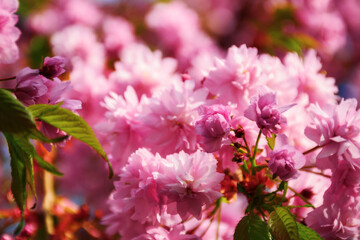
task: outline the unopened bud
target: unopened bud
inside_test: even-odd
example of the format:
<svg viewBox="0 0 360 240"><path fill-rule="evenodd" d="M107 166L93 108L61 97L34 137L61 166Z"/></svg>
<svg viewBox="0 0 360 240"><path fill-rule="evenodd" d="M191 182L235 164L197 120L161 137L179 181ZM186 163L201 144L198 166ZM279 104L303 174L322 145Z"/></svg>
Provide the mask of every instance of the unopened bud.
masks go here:
<svg viewBox="0 0 360 240"><path fill-rule="evenodd" d="M305 197L303 198L310 199L311 199L314 194L311 189L307 188L306 188L302 190L300 194L303 196Z"/></svg>
<svg viewBox="0 0 360 240"><path fill-rule="evenodd" d="M235 130L235 135L237 138L241 138L244 137L245 133L243 128L239 128Z"/></svg>
<svg viewBox="0 0 360 240"><path fill-rule="evenodd" d="M235 153L235 155L232 159L233 162L240 163L243 161L244 157L242 154L237 153L236 155Z"/></svg>

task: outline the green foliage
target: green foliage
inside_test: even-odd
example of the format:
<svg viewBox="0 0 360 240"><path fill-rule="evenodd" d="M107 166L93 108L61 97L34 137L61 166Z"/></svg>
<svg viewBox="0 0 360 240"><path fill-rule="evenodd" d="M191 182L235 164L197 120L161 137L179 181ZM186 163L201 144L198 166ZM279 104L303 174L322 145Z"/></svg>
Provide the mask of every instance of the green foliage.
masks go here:
<svg viewBox="0 0 360 240"><path fill-rule="evenodd" d="M38 130L34 118L44 121L54 126L94 148L104 159L108 160L105 153L89 125L80 117L68 110L60 107L61 104L55 105L44 105L46 104L34 105L27 108L11 94L8 90L0 89L0 111L4 114L0 114L0 130L4 135L7 141L11 160L11 173L12 179L11 190L14 197L15 201L21 212L21 219L19 224L14 233L19 234L25 224L24 214L26 207L26 199L27 197L26 184L28 184L36 199L36 191L35 187L33 159L35 159L39 166L57 176L62 176L62 173L55 167L38 155L34 147L30 141L30 138L49 143L61 142L69 136L66 136L53 139L48 138ZM110 178L113 174L111 164L108 162L110 171Z"/></svg>
<svg viewBox="0 0 360 240"><path fill-rule="evenodd" d="M24 105L16 99L13 96L9 91L0 88L0 131L4 132L13 133L21 133L26 132L30 129L37 128L31 114L29 113Z"/></svg>
<svg viewBox="0 0 360 240"><path fill-rule="evenodd" d="M21 219L20 223L16 229L14 234L19 234L25 223L24 218L24 213L26 206L26 198L27 194L26 189L26 167L25 162L29 160L30 156L20 149L15 140L10 134L4 134L8 143L9 152L11 157L11 171L12 179L11 190L14 197L15 201L21 212Z"/></svg>
<svg viewBox="0 0 360 240"><path fill-rule="evenodd" d="M270 232L268 230L266 223L262 221L260 217L252 213L248 215L244 217L243 217L237 225L234 234L234 240L270 240L271 238Z"/></svg>
<svg viewBox="0 0 360 240"><path fill-rule="evenodd" d="M302 240L321 240L324 238L322 238L312 229L299 223L297 223L297 225L299 232L299 239Z"/></svg>
<svg viewBox="0 0 360 240"><path fill-rule="evenodd" d="M19 0L19 8L17 12L19 15L26 16L33 12L34 11L36 11L42 8L45 4L49 2L49 0Z"/></svg>
<svg viewBox="0 0 360 240"><path fill-rule="evenodd" d="M30 142L28 138L19 137L15 137L16 142L21 149L27 154L32 156L32 158L34 158L40 167L57 176L62 176L63 174L54 166L48 162L45 161L42 157L38 155L34 147Z"/></svg>
<svg viewBox="0 0 360 240"><path fill-rule="evenodd" d="M64 137L54 139L50 139L45 136L39 131L37 130L35 122L32 115L22 103L15 98L13 96L9 91L0 88L0 112L4 113L0 115L0 131L3 132L30 137L31 138L36 139L49 143L63 141Z"/></svg>
<svg viewBox="0 0 360 240"><path fill-rule="evenodd" d="M270 231L274 239L281 240L299 240L299 233L297 224L295 218L287 208L282 207L278 207L272 212L271 213L269 217L268 224L270 228Z"/></svg>
<svg viewBox="0 0 360 240"><path fill-rule="evenodd" d="M27 53L29 61L29 64L31 68L38 68L42 65L44 57L52 55L51 54L51 48L50 46L48 37L37 35L39 36L35 36L31 39Z"/></svg>
<svg viewBox="0 0 360 240"><path fill-rule="evenodd" d="M288 21L295 23L295 16L294 18L295 13L295 9L290 5L286 5L282 7L279 7L275 10L274 15L274 21L277 23L282 23Z"/></svg>
<svg viewBox="0 0 360 240"><path fill-rule="evenodd" d="M113 174L112 167L102 147L89 125L79 116L67 109L62 108L58 106L54 107L53 105L37 104L38 105L33 105L27 108L32 112L34 117L47 123L65 132L75 138L85 143L91 147L104 158L107 162L109 166L109 178L112 178Z"/></svg>
<svg viewBox="0 0 360 240"><path fill-rule="evenodd" d="M267 142L269 147L270 147L271 150L273 150L275 146L275 139L277 135L276 134L272 134L272 137L270 138L266 137Z"/></svg>

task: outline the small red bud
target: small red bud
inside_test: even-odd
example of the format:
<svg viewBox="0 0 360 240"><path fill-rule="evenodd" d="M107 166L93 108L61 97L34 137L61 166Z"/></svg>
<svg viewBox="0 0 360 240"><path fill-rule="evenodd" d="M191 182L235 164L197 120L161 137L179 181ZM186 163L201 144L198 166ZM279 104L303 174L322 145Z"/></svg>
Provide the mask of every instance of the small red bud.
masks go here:
<svg viewBox="0 0 360 240"><path fill-rule="evenodd" d="M235 135L237 138L241 138L244 137L245 133L243 128L239 128L235 130Z"/></svg>

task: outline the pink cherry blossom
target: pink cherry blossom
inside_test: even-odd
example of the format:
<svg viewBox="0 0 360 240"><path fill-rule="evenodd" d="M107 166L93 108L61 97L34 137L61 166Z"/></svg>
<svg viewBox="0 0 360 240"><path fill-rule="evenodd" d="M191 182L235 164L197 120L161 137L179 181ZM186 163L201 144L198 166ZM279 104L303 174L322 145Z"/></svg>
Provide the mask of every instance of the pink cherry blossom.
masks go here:
<svg viewBox="0 0 360 240"><path fill-rule="evenodd" d="M281 180L286 181L292 179L296 179L299 175L297 170L304 166L305 162L305 158L301 152L300 152L292 146L288 145L288 140L286 136L282 134L277 136L274 150L268 155L270 159L268 164L269 168L272 173L277 175Z"/></svg>
<svg viewBox="0 0 360 240"><path fill-rule="evenodd" d="M223 55L220 51L216 52L212 52L204 51L192 58L191 62L191 66L192 67L188 68L188 72L192 79L196 82L196 86L198 87L202 86L202 83L209 73L214 67L215 65L216 59Z"/></svg>
<svg viewBox="0 0 360 240"><path fill-rule="evenodd" d="M120 180L114 183L115 189L114 198L115 200L120 199L123 201L124 205L123 211L127 211L134 210L130 218L143 224L148 221L153 224L157 221L157 217L160 213L160 197L158 193L158 176L161 171L161 158L158 154L154 155L146 149L139 149L129 157L128 163L122 170L120 176Z"/></svg>
<svg viewBox="0 0 360 240"><path fill-rule="evenodd" d="M120 17L107 17L103 22L103 26L102 26L104 34L104 44L106 48L110 51L113 51L118 52L124 47L135 42L135 38L134 27L131 23ZM115 32L114 29L118 29Z"/></svg>
<svg viewBox="0 0 360 240"><path fill-rule="evenodd" d="M18 0L7 0L0 2L0 63L10 64L14 62L18 59L19 55L19 50L16 42L20 35L20 30L14 26L18 22L18 17L14 14L18 8Z"/></svg>
<svg viewBox="0 0 360 240"><path fill-rule="evenodd" d="M105 58L105 48L98 40L93 29L83 25L72 25L65 28L53 34L51 38L51 42L53 50L56 55L65 57L69 59L71 63L81 61L94 68L102 70L104 68Z"/></svg>
<svg viewBox="0 0 360 240"><path fill-rule="evenodd" d="M59 76L66 71L65 70L64 68L65 66L65 59L62 57L56 56L54 57L45 57L43 65L39 73L47 78L54 78Z"/></svg>
<svg viewBox="0 0 360 240"><path fill-rule="evenodd" d="M199 18L196 12L190 8L186 6L186 4L180 1L175 1L173 2L164 4L160 3L156 4L146 17L146 23L150 29L155 32L159 39L160 47L164 48L165 52L169 52L176 56L179 62L179 67L183 70L187 68L194 57L204 51L211 52L215 49L214 44L210 38L202 31Z"/></svg>
<svg viewBox="0 0 360 240"><path fill-rule="evenodd" d="M93 1L79 0L64 0L66 1L61 1L61 2L63 9L63 14L66 19L70 22L74 24L81 24L89 26L94 27L99 24L102 19L103 15L103 14Z"/></svg>
<svg viewBox="0 0 360 240"><path fill-rule="evenodd" d="M146 234L143 234L133 239L134 240L201 240L201 238L195 235L186 234L184 231L184 227L182 225L178 225L169 231L165 229L162 227L150 227L146 229Z"/></svg>
<svg viewBox="0 0 360 240"><path fill-rule="evenodd" d="M277 100L279 104L287 104L290 102L295 100L298 94L298 86L299 84L298 79L291 76L289 74L286 67L283 64L278 57L267 55L269 54L261 54L259 57L259 65L261 65L261 70L260 81L277 94Z"/></svg>
<svg viewBox="0 0 360 240"><path fill-rule="evenodd" d="M104 102L100 103L108 111L104 114L106 119L99 123L96 127L100 135L104 135L104 141L111 162L113 165L115 172L119 172L122 167L126 164L130 155L141 146L144 146L143 140L146 136L143 130L144 127L137 117L142 110L142 106L146 100L145 97L139 100L134 89L129 85L122 96L112 92L104 98ZM119 150L119 146L121 146L121 151Z"/></svg>
<svg viewBox="0 0 360 240"><path fill-rule="evenodd" d="M48 90L47 86L45 84L46 78L39 74L39 69L31 69L27 67L23 69L17 74L16 79L17 83L15 89L15 94L18 99L27 106L32 105L38 103L39 99L46 94L47 94Z"/></svg>
<svg viewBox="0 0 360 240"><path fill-rule="evenodd" d="M330 56L340 49L345 46L346 40L346 27L343 19L337 9L334 8L334 1L317 1L314 4L312 1L294 0L292 2L294 3L297 9L295 13L297 19L302 26L303 30L316 39L320 44L318 47L322 52L328 56Z"/></svg>
<svg viewBox="0 0 360 240"><path fill-rule="evenodd" d="M190 216L192 216L200 220L202 207L206 204L208 206L223 195L220 192L220 183L225 178L223 174L216 172L216 166L217 162L213 155L198 151L192 154L187 154L182 151L180 153L167 156L163 171L159 176L159 180L162 186L160 190L160 193L168 198L168 204L175 202L177 207L171 213L169 208L168 212L173 214L175 213L180 215L183 220Z"/></svg>
<svg viewBox="0 0 360 240"><path fill-rule="evenodd" d="M342 207L333 203L329 205L324 205L320 207L309 213L306 219L307 225L316 231L319 235L325 239L329 240L344 239L358 239L359 235L358 227L360 222L359 214L359 208L356 203L349 206L350 205ZM357 219L354 219L354 215L357 213L358 214ZM356 202L360 200L358 196Z"/></svg>
<svg viewBox="0 0 360 240"><path fill-rule="evenodd" d="M72 110L76 110L81 108L81 102L77 100L68 99L65 95L66 92L70 90L71 86L69 81L64 82L57 78L57 76L64 72L64 59L60 57L46 58L41 69L36 69L24 68L17 74L16 79L17 83L15 87L15 94L19 100L23 102L26 106L40 103L45 104L56 104L62 102L62 107ZM54 78L51 80L47 78Z"/></svg>
<svg viewBox="0 0 360 240"><path fill-rule="evenodd" d="M360 156L360 132L359 128L360 120L360 113L356 110L357 106L357 101L354 99L346 99L348 100L343 100L337 105L327 105L323 108L320 108L318 104L314 104L309 107L309 111L312 121L305 130L305 135L319 146L323 147L321 151L317 156L319 166L323 168L336 168L339 157L342 157L346 160L353 166L360 166L359 160ZM327 165L326 163L331 163Z"/></svg>
<svg viewBox="0 0 360 240"><path fill-rule="evenodd" d="M189 80L182 83L176 83L171 86L161 90L155 94L149 99L148 103L143 105L143 110L139 115L139 119L145 127L143 130L148 132L144 143L154 151L159 153L163 156L183 150L187 152L192 152L196 151L197 143L197 136L194 130L194 123L197 117L197 108L205 103L208 92L205 88L194 90L195 84L193 81Z"/></svg>
<svg viewBox="0 0 360 240"><path fill-rule="evenodd" d="M286 118L281 114L291 108L294 104L283 106L281 107L277 106L276 98L276 94L270 91L266 88L264 88L259 90L259 94L251 98L250 102L250 106L244 111L244 116L251 120L256 122L257 125L265 136L270 137L274 134L276 134L287 124Z"/></svg>
<svg viewBox="0 0 360 240"><path fill-rule="evenodd" d="M50 6L42 11L38 12L35 13L30 16L29 17L28 22L29 26L34 32L45 35L47 34L51 34L59 30L64 27L67 23L67 19L65 19L63 13L59 10L57 6Z"/></svg>
<svg viewBox="0 0 360 240"><path fill-rule="evenodd" d="M104 75L104 73L99 69L90 65L85 62L81 61L75 61L72 66L72 70L69 77L73 87L65 94L69 98L77 98L83 102L83 108L78 112L92 127L96 124L103 120L103 117L105 113L105 108L101 107L100 103L109 92L111 89L116 90L110 83Z"/></svg>
<svg viewBox="0 0 360 240"><path fill-rule="evenodd" d="M151 95L155 90L165 86L170 86L174 81L178 81L181 79L175 73L177 65L177 61L172 58L163 58L161 52L159 51L152 52L148 47L142 44L131 44L124 48L121 53L121 61L115 63L115 70L109 77L111 82L118 86L120 91L124 91L127 85L131 85L137 90L139 97L143 94Z"/></svg>
<svg viewBox="0 0 360 240"><path fill-rule="evenodd" d="M195 131L197 134L202 136L200 142L207 153L208 152L214 152L220 149L221 145L225 142L231 143L227 140L227 136L230 132L230 120L231 108L227 106L221 105L213 105L209 107L205 106L201 106L199 109L199 113L201 114L201 118L195 124Z"/></svg>
<svg viewBox="0 0 360 240"><path fill-rule="evenodd" d="M106 231L107 235L111 236L117 233L121 235L125 239L132 239L142 234L146 234L146 228L153 225L148 223L143 223L131 219L132 213L133 215L134 210L132 209L128 211L123 211L126 205L122 199L114 199L114 194L111 194L107 203L110 207L111 213L105 215L102 219L102 224L106 225L107 227Z"/></svg>
<svg viewBox="0 0 360 240"><path fill-rule="evenodd" d="M332 176L332 183L330 187L332 193L339 195L337 194L344 189L348 188L353 189L358 192L360 193L360 189L357 188L360 187L360 169L358 168L354 168L346 161L341 161L335 170ZM331 193L330 192L329 190L327 194Z"/></svg>
<svg viewBox="0 0 360 240"><path fill-rule="evenodd" d="M306 151L314 147L314 143L313 143L306 138L304 138L304 131L307 126L310 121L311 123L311 118L307 110L309 103L308 96L303 94L297 98L294 102L297 104L291 108L291 111L286 111L284 114L287 120L287 125L285 128L283 133L287 135L289 139L290 144L297 148L297 149L302 151ZM316 151L308 154L307 159L308 165L314 165L315 161ZM299 116L303 116L300 119Z"/></svg>
<svg viewBox="0 0 360 240"><path fill-rule="evenodd" d="M226 105L230 102L239 104L237 108L244 109L247 104L249 98L256 93L257 82L259 81L260 68L258 63L257 48L247 48L245 44L239 47L233 46L229 48L225 59L217 59L215 66L209 73L204 82L204 86L208 88L211 94L216 95L216 99L222 104Z"/></svg>
<svg viewBox="0 0 360 240"><path fill-rule="evenodd" d="M327 239L356 239L359 237L360 211L359 200L360 202L360 190L359 192L360 182L359 180L360 172L359 168L355 168L347 161L340 161L331 178L331 185L324 195L324 204L310 213L306 219L306 223L323 237Z"/></svg>
<svg viewBox="0 0 360 240"><path fill-rule="evenodd" d="M313 50L309 50L302 59L295 53L289 53L285 56L284 61L285 66L291 79L297 79L298 83L298 96L303 95L303 94L307 95L310 103L317 103L322 106L328 103L335 103L337 99L335 94L339 91L335 84L335 79L330 77L326 77L325 74L320 72L322 66L320 60L316 55L316 52Z"/></svg>

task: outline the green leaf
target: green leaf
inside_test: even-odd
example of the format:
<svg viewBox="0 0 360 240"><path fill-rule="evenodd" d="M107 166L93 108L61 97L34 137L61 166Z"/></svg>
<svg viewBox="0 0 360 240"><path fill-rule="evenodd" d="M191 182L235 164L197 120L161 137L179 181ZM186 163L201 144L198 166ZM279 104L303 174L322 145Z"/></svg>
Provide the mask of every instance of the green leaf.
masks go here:
<svg viewBox="0 0 360 240"><path fill-rule="evenodd" d="M266 138L268 145L272 151L273 149L274 151L275 143L275 139L277 135L276 134L272 134L272 137L270 138L266 137Z"/></svg>
<svg viewBox="0 0 360 240"><path fill-rule="evenodd" d="M36 128L35 123L31 114L21 102L14 98L12 94L8 91L0 88L0 112L3 114L0 114L0 131L4 132L13 133L21 133L26 132L32 129Z"/></svg>
<svg viewBox="0 0 360 240"><path fill-rule="evenodd" d="M43 61L46 56L51 56L51 47L49 41L49 37L45 36L38 35L34 35L30 40L30 41L27 48L26 49L26 53L28 61L29 67L36 69L39 69ZM35 6L34 2L38 2L39 0L30 0L26 0L32 7ZM49 1L47 0L40 0L41 1ZM20 9L22 5L20 2Z"/></svg>
<svg viewBox="0 0 360 240"><path fill-rule="evenodd" d="M42 9L44 9L45 4L49 2L49 0L20 0L19 3L19 8L17 12L18 14L22 16L26 16L33 12L38 11Z"/></svg>
<svg viewBox="0 0 360 240"><path fill-rule="evenodd" d="M299 223L297 223L297 225L299 233L299 239L302 240L322 240L324 239L320 237L319 234L312 229Z"/></svg>
<svg viewBox="0 0 360 240"><path fill-rule="evenodd" d="M26 206L26 172L25 159L30 157L20 149L16 143L16 142L12 135L5 133L4 134L8 143L9 152L11 157L11 171L12 179L11 190L14 197L15 201L21 212L21 219L20 223L16 229L15 232L16 235L20 233L25 224L24 219L24 213Z"/></svg>
<svg viewBox="0 0 360 240"><path fill-rule="evenodd" d="M266 223L262 221L260 217L252 213L248 215L244 217L243 217L237 225L234 234L234 240L270 240L271 238L270 234L267 227Z"/></svg>
<svg viewBox="0 0 360 240"><path fill-rule="evenodd" d="M268 224L270 228L270 231L274 238L274 239L281 240L299 240L299 234L297 225L296 221L294 217L289 210L283 207L278 207L272 212L271 213L269 217Z"/></svg>
<svg viewBox="0 0 360 240"><path fill-rule="evenodd" d="M27 108L29 108L31 112L34 117L41 117L43 115L48 114L58 109L59 109L62 104L62 101L61 103L54 105L40 104L32 105Z"/></svg>
<svg viewBox="0 0 360 240"><path fill-rule="evenodd" d="M32 192L33 192L35 199L35 205L31 208L35 208L36 207L37 197L35 184L34 175L33 159L32 156L26 153L24 153L28 156L24 159L25 161L25 165L27 173L27 181L30 187Z"/></svg>
<svg viewBox="0 0 360 240"><path fill-rule="evenodd" d="M23 151L32 156L36 161L40 167L53 174L59 176L63 176L63 174L54 166L48 162L44 160L41 156L38 155L34 147L30 142L29 139L25 138L16 137L16 141Z"/></svg>
<svg viewBox="0 0 360 240"><path fill-rule="evenodd" d="M85 143L91 147L103 157L107 162L109 166L109 178L112 178L113 174L113 170L111 165L101 145L93 132L91 128L84 119L70 111L70 110L59 107L56 108L52 105L41 104L37 104L28 107L34 117L39 119L63 131L77 139Z"/></svg>

